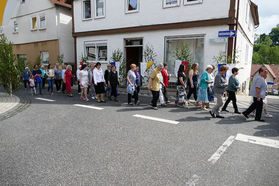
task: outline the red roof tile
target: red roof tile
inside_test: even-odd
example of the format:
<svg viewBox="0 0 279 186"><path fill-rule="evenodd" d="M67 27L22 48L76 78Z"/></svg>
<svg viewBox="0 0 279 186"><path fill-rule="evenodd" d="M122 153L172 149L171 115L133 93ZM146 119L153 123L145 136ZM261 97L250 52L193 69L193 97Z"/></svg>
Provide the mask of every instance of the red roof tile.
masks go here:
<svg viewBox="0 0 279 186"><path fill-rule="evenodd" d="M66 0L50 0L51 2L57 5L63 6L68 8L72 8L72 5L67 3Z"/></svg>

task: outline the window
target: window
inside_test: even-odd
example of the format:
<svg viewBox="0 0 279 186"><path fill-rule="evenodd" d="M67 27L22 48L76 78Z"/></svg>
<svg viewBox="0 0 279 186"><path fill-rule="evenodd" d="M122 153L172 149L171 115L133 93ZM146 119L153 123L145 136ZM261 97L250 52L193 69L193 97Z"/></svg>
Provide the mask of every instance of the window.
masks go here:
<svg viewBox="0 0 279 186"><path fill-rule="evenodd" d="M37 21L37 17L35 16L31 18L31 30L37 30L38 26Z"/></svg>
<svg viewBox="0 0 279 186"><path fill-rule="evenodd" d="M41 60L42 64L49 64L49 53L44 51L45 52L41 52Z"/></svg>
<svg viewBox="0 0 279 186"><path fill-rule="evenodd" d="M91 17L91 1L89 0L84 0L83 3L83 19L90 19Z"/></svg>
<svg viewBox="0 0 279 186"><path fill-rule="evenodd" d="M189 50L190 50L191 56L192 61L198 62L199 63L200 71L204 65L204 36L176 36L174 37L166 37L165 42L165 60L168 64L169 68L169 72L174 75L178 74L177 73L177 70L175 66L176 59L175 55L174 55L177 48L181 48L183 46L188 46Z"/></svg>
<svg viewBox="0 0 279 186"><path fill-rule="evenodd" d="M95 0L95 17L98 18L105 17L105 0Z"/></svg>
<svg viewBox="0 0 279 186"><path fill-rule="evenodd" d="M25 54L17 54L17 58L20 59L22 59L24 63L24 66L27 66L27 55Z"/></svg>
<svg viewBox="0 0 279 186"><path fill-rule="evenodd" d="M21 0L21 3L25 3L25 0Z"/></svg>
<svg viewBox="0 0 279 186"><path fill-rule="evenodd" d="M17 33L18 31L18 24L15 20L14 22L13 33Z"/></svg>
<svg viewBox="0 0 279 186"><path fill-rule="evenodd" d="M164 8L178 6L180 5L180 0L163 0L163 6Z"/></svg>
<svg viewBox="0 0 279 186"><path fill-rule="evenodd" d="M85 49L86 57L87 55L89 61L107 61L107 43L101 42L86 42L85 45Z"/></svg>
<svg viewBox="0 0 279 186"><path fill-rule="evenodd" d="M249 14L250 16L249 12L250 13L249 5L250 7L249 0L246 5L246 23L248 23L249 19Z"/></svg>
<svg viewBox="0 0 279 186"><path fill-rule="evenodd" d="M42 29L46 29L46 19L45 15L41 15L40 18L39 26L41 26L38 28Z"/></svg>
<svg viewBox="0 0 279 186"><path fill-rule="evenodd" d="M126 0L127 5L126 6L126 11L127 13L136 12L139 10L139 0Z"/></svg>
<svg viewBox="0 0 279 186"><path fill-rule="evenodd" d="M198 4L203 2L203 0L184 0L184 5L194 4Z"/></svg>

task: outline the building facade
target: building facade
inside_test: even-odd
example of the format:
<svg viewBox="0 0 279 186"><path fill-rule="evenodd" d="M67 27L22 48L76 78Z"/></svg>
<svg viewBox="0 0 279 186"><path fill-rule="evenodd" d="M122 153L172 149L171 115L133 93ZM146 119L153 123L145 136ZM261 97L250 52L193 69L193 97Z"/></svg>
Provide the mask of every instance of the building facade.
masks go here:
<svg viewBox="0 0 279 186"><path fill-rule="evenodd" d="M252 58L254 35L254 30L259 23L257 7L252 1L248 0L160 0L156 1L144 0L120 0L116 1L102 0L73 0L75 1L68 1L73 3L73 36L75 40L75 57L76 63L80 62L83 56L87 56L89 61L98 62L105 64L111 61L111 57L114 50L119 49L123 51L127 67L132 63L139 65L140 62L145 62L143 55L144 51L147 46L151 46L157 55L154 62L168 62L170 73L175 77L175 64L176 58L174 55L176 49L186 45L189 47L192 59L191 62L199 62L201 72L209 64L216 64L214 57L221 55L236 57L238 62L237 66L241 68L240 79L244 91L248 90ZM218 31L236 30L236 37L224 38L218 38ZM176 78L172 78L171 81L175 82Z"/></svg>
<svg viewBox="0 0 279 186"><path fill-rule="evenodd" d="M40 62L43 65L53 64L57 63L59 56L64 56L64 62L70 64L74 64L74 40L72 36L72 21L71 10L72 6L64 1L48 0L15 0L13 5L12 14L7 22L7 24L2 26L3 32L14 45L14 53L20 57L25 59L25 64L31 66ZM6 9L9 9L8 5L8 3Z"/></svg>

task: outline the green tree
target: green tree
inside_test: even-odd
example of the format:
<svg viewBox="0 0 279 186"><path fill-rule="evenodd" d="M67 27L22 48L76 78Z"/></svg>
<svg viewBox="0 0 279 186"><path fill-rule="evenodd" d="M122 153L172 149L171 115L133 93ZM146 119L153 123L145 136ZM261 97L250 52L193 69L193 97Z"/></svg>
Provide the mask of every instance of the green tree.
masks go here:
<svg viewBox="0 0 279 186"><path fill-rule="evenodd" d="M24 61L21 59L17 59L16 55L14 54L13 53L13 47L12 43L8 41L6 37L3 35L1 36L0 37L0 82L3 86L6 91L10 94L8 95L12 95L13 91L17 90L20 86L20 83L22 78L22 74L24 70Z"/></svg>
<svg viewBox="0 0 279 186"><path fill-rule="evenodd" d="M274 28L273 28L271 32L270 31L269 35L272 41L272 46L279 46L279 24Z"/></svg>

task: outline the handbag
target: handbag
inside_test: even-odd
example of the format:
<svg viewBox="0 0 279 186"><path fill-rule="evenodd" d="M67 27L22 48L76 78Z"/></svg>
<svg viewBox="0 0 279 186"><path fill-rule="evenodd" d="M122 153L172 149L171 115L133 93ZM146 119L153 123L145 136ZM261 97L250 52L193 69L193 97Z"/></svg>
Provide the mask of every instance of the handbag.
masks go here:
<svg viewBox="0 0 279 186"><path fill-rule="evenodd" d="M133 84L133 86L130 84L128 84L127 89L127 93L133 95L135 91L135 87Z"/></svg>

